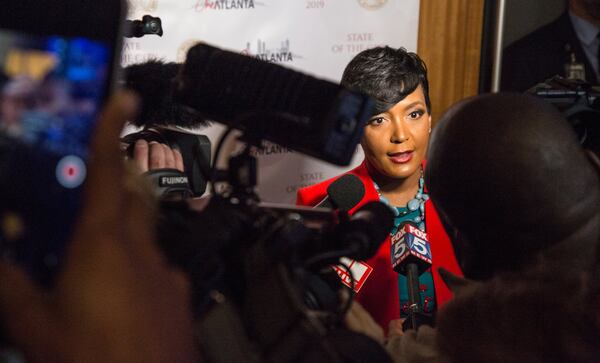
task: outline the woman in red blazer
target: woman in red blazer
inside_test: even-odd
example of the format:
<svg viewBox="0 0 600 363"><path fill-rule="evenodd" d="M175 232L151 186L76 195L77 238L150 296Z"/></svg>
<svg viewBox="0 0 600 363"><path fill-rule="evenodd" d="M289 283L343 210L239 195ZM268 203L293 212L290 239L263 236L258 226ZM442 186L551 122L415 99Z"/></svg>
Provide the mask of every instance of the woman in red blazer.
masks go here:
<svg viewBox="0 0 600 363"><path fill-rule="evenodd" d="M452 296L440 277L437 267L442 267L456 274L461 275L450 241L428 196L423 181L423 167L431 129L430 105L426 66L415 53L407 52L404 48L377 47L360 52L347 66L342 77L342 85L371 96L375 101L375 112L365 127L361 143L365 156L361 165L348 172L358 177L365 185L365 196L350 212L351 214L369 201L381 201L388 204L395 212L395 226L390 235L394 234L401 223L407 221L415 223L428 234L433 264L431 269L420 276L421 298L425 312L432 313ZM389 236L375 256L365 262L374 269L357 295L357 299L381 326L386 330L390 321L406 316L408 310L406 278L392 271ZM297 204L315 206L327 196L327 187L338 177L298 190Z"/></svg>

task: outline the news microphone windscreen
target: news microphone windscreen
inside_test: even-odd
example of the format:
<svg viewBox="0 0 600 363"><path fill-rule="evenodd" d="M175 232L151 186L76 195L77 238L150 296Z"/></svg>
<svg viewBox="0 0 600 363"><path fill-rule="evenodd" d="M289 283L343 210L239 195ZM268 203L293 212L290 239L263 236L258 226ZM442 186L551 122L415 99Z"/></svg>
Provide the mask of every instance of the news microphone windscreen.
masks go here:
<svg viewBox="0 0 600 363"><path fill-rule="evenodd" d="M406 268L408 264L415 263L417 266L420 274L427 270L431 266L432 260L430 245L426 233L422 231L413 222L405 222L398 227L398 231L391 237L391 261L394 271L401 274L406 274Z"/></svg>
<svg viewBox="0 0 600 363"><path fill-rule="evenodd" d="M176 99L200 112L204 117L239 129L256 139L266 139L323 160L339 165L349 165L362 135L363 128L373 111L373 102L368 96L347 89L335 83L315 78L279 65L237 53L223 50L204 44L197 44L188 51L186 60L178 77Z"/></svg>
<svg viewBox="0 0 600 363"><path fill-rule="evenodd" d="M128 89L135 91L140 97L141 101L140 109L136 117L129 121L135 126L178 126L186 128L193 128L208 125L207 121L201 117L198 112L175 101L173 97L173 91L175 78L182 66L176 62L165 63L158 60L150 60L146 62L130 65L124 69L124 86Z"/></svg>
<svg viewBox="0 0 600 363"><path fill-rule="evenodd" d="M357 260L368 260L376 254L380 246L387 238L394 224L394 215L391 209L386 205L378 201L373 201L366 204L353 214L348 222L342 223L338 226L341 237L341 243L345 248L349 247L354 250L353 254L346 256Z"/></svg>
<svg viewBox="0 0 600 363"><path fill-rule="evenodd" d="M352 174L345 174L340 177L330 184L327 189L327 197L322 202L317 205L317 207L326 207L348 211L355 207L363 198L365 194L365 188L363 182L356 176Z"/></svg>

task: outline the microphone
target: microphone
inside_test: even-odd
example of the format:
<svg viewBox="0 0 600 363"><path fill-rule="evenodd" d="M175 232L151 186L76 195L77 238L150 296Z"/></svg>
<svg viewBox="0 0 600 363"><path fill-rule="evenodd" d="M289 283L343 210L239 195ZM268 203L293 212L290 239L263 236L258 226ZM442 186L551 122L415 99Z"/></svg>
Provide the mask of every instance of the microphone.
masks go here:
<svg viewBox="0 0 600 363"><path fill-rule="evenodd" d="M372 266L360 261L366 261L373 257L387 237L394 224L394 215L391 209L386 205L377 201L373 201L368 203L362 207L347 221L343 221L337 226L336 231L339 241L337 244L343 248L340 254L344 256L339 260L349 269L352 274L352 278L346 269L339 266L334 263L333 268L337 273L342 283L358 293L373 270Z"/></svg>
<svg viewBox="0 0 600 363"><path fill-rule="evenodd" d="M415 265L419 275L431 267L431 253L427 235L424 231L422 231L412 222L404 222L399 228L397 232L391 237L392 255L392 266L395 272L406 275L408 270L408 265Z"/></svg>
<svg viewBox="0 0 600 363"><path fill-rule="evenodd" d="M363 128L373 111L373 101L367 96L345 88L335 83L315 78L279 65L237 53L226 51L204 44L197 44L188 51L187 57L177 77L175 99L196 110L204 117L241 130L252 140L266 139L328 162L344 166L349 164L362 135Z"/></svg>
<svg viewBox="0 0 600 363"><path fill-rule="evenodd" d="M425 271L430 268L432 261L431 251L426 233L422 231L412 222L404 222L399 228L395 235L391 237L391 261L393 270L407 277L407 284L409 300L409 315L403 324L403 330L412 329L416 330L421 325L427 324L432 325L433 320L431 316L422 312L422 304L419 291L419 276Z"/></svg>
<svg viewBox="0 0 600 363"><path fill-rule="evenodd" d="M361 201L365 194L365 188L360 178L352 174L345 174L340 177L330 184L327 189L327 195L316 207L330 208L348 211L354 207Z"/></svg>
<svg viewBox="0 0 600 363"><path fill-rule="evenodd" d="M142 127L155 126L175 126L185 128L194 128L208 125L209 122L202 118L198 112L175 101L173 97L174 81L181 68L181 64L172 62L166 63L159 60L149 60L149 61L128 66L124 70L123 87L134 91L140 96L141 102L140 109L136 116L129 121L136 126Z"/></svg>
<svg viewBox="0 0 600 363"><path fill-rule="evenodd" d="M344 246L349 253L344 256L363 261L372 258L376 253L381 245L386 239L394 224L394 215L391 209L385 204L378 201L373 201L364 205L345 222L340 223L337 227L337 231L339 236L339 245Z"/></svg>

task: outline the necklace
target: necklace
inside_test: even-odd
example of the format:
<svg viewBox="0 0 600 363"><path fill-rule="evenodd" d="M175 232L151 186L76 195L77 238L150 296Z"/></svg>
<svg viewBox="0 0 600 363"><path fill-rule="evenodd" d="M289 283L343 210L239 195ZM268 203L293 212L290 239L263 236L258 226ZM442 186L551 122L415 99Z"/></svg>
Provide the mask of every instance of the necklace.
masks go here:
<svg viewBox="0 0 600 363"><path fill-rule="evenodd" d="M393 211L396 221L418 210L420 212L410 220L418 226L420 230L425 231L425 202L430 198L424 191L424 183L423 172L421 168L421 174L419 180L419 187L415 197L409 200L405 208L399 208L392 206L388 199L383 196L377 183L373 181L376 190L379 196L380 201L387 205Z"/></svg>

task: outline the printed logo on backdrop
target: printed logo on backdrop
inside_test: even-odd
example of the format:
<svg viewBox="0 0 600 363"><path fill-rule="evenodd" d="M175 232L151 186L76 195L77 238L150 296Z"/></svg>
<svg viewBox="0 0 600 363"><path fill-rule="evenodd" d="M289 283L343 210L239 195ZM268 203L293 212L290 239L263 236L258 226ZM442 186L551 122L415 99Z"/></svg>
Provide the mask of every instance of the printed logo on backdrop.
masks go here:
<svg viewBox="0 0 600 363"><path fill-rule="evenodd" d="M294 151L288 148L275 143L269 141L263 140L262 143L262 148L259 149L254 147L251 150L251 155L257 158L259 167L262 168L268 166L272 166L279 163L284 161L287 155L294 153ZM241 142L239 146L242 146ZM241 148L238 150L241 151Z"/></svg>
<svg viewBox="0 0 600 363"><path fill-rule="evenodd" d="M123 43L122 53L121 58L121 65L125 67L132 64L142 63L148 61L152 59L160 59L164 57L161 54L145 49L140 41L132 39L126 39Z"/></svg>
<svg viewBox="0 0 600 363"><path fill-rule="evenodd" d="M252 0L194 0L194 10L200 12L210 10L236 10L253 9L257 6L265 6L264 2L260 1Z"/></svg>
<svg viewBox="0 0 600 363"><path fill-rule="evenodd" d="M130 15L137 14L143 14L153 12L157 10L158 6L158 0L128 0L129 10L128 9Z"/></svg>
<svg viewBox="0 0 600 363"><path fill-rule="evenodd" d="M306 4L305 9L308 10L324 9L326 6L326 1L324 0L306 0Z"/></svg>
<svg viewBox="0 0 600 363"><path fill-rule="evenodd" d="M379 45L376 40L374 33L368 32L362 33L347 33L344 40L340 42L331 45L331 52L339 54L350 54L354 55L362 51Z"/></svg>
<svg viewBox="0 0 600 363"><path fill-rule="evenodd" d="M262 140L260 149L254 146L251 147L250 151L250 155L260 160L258 162L259 167L270 166L275 164L284 160L287 155L295 153L294 151L288 148L266 140ZM246 144L236 140L231 151L230 149L229 155L237 155L241 153L245 150Z"/></svg>
<svg viewBox="0 0 600 363"><path fill-rule="evenodd" d="M295 196L298 189L312 185L320 182L325 179L324 172L321 170L312 170L309 172L305 172L301 173L298 177L298 183L290 184L286 186L286 193L289 195L293 195L293 198L289 198L292 200L295 200Z"/></svg>
<svg viewBox="0 0 600 363"><path fill-rule="evenodd" d="M289 39L280 42L278 46L273 46L260 39L259 38L256 42L255 48L252 47L251 42L247 42L246 47L240 53L273 63L286 63L293 62L295 58L302 58L301 56L292 53Z"/></svg>
<svg viewBox="0 0 600 363"><path fill-rule="evenodd" d="M384 6L387 2L387 0L358 0L359 4L364 8L365 8L369 10L375 10L380 8Z"/></svg>

